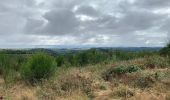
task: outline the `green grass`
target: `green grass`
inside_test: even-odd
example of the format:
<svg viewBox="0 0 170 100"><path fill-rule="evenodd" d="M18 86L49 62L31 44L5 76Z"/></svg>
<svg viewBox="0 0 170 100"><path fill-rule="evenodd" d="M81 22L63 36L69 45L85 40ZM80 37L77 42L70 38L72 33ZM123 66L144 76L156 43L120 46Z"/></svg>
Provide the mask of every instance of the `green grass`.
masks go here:
<svg viewBox="0 0 170 100"><path fill-rule="evenodd" d="M18 72L17 71L19 70L17 70L19 66L18 67L17 59L12 58L11 55L4 54L0 54L0 75L3 77L6 84L10 84L14 82L15 82L16 78L17 78Z"/></svg>

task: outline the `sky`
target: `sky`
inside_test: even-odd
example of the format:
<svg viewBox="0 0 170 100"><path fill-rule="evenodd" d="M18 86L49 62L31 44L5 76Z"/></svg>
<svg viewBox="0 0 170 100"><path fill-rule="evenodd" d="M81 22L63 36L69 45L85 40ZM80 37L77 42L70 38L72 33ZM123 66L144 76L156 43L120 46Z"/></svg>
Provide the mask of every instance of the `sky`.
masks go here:
<svg viewBox="0 0 170 100"><path fill-rule="evenodd" d="M170 36L170 0L0 0L0 48L21 47L29 47L35 45L47 45L80 46L89 46L112 47L153 47L164 46L168 40Z"/></svg>

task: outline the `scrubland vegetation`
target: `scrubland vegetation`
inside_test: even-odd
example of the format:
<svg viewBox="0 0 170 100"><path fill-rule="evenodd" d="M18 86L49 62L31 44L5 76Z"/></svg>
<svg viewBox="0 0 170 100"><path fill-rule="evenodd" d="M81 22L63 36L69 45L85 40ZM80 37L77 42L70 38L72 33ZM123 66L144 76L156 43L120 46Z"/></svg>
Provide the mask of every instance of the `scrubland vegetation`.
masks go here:
<svg viewBox="0 0 170 100"><path fill-rule="evenodd" d="M114 100L125 100L123 99L132 100L170 100L170 57L169 59L170 51L170 45L166 45L168 46L158 51L123 51L119 50L97 49L81 50L77 52L73 53L64 53L55 55L48 52L26 53L23 51L17 51L17 53L9 53L9 51L0 51L0 98L7 100Z"/></svg>

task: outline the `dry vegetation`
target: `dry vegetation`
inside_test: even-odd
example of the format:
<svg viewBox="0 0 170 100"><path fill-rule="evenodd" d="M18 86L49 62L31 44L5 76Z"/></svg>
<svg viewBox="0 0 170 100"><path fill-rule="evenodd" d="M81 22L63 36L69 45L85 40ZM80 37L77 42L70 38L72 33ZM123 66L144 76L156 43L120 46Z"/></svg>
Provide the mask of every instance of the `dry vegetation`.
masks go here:
<svg viewBox="0 0 170 100"><path fill-rule="evenodd" d="M153 56L137 58L129 60L115 61L110 60L106 63L92 64L85 65L84 67L70 67L64 66L53 69L54 73L50 77L46 78L43 76L37 78L39 82L35 82L31 81L36 78L29 75L28 79L31 79L30 81L22 77L22 72L21 74L16 72L15 79L11 80L11 78L4 78L4 74L1 75L0 80L0 100L59 100L170 100L170 69L169 60L165 57L158 55L153 55ZM31 66L35 64L33 60L40 61L33 57L31 60L26 63L26 66ZM42 61L48 61L48 56L43 56L39 55ZM40 65L42 64L36 61L36 65ZM35 75L39 75L39 71L38 73L36 69ZM52 64L48 64L48 66L55 66ZM34 71L34 67L30 70ZM54 59L51 56L50 59ZM8 74L10 77L9 73Z"/></svg>

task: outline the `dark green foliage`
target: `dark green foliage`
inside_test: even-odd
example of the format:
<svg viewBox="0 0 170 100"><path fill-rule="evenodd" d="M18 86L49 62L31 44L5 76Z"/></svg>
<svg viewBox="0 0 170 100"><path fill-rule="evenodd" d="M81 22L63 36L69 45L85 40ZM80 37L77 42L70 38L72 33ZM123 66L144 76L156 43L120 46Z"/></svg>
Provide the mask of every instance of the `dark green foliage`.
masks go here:
<svg viewBox="0 0 170 100"><path fill-rule="evenodd" d="M60 56L56 57L56 61L58 67L59 65L59 67L63 65L64 63L64 57L63 56Z"/></svg>
<svg viewBox="0 0 170 100"><path fill-rule="evenodd" d="M117 75L125 74L127 70L125 69L128 69L124 66L119 66L114 68L109 72L109 73Z"/></svg>
<svg viewBox="0 0 170 100"><path fill-rule="evenodd" d="M95 64L103 62L109 59L111 59L111 55L110 57L107 53L103 52L100 51L95 49L93 49L83 52L79 53L76 55L75 56L75 57L77 64L81 66L89 64Z"/></svg>
<svg viewBox="0 0 170 100"><path fill-rule="evenodd" d="M106 62L112 61L116 61L129 60L138 58L147 56L151 56L157 53L153 52L148 52L142 51L138 52L126 51L115 50L115 51L110 50L94 49L90 49L88 50L84 50L74 53L70 53L59 55L58 55L56 60L58 65L61 66L84 66L90 64L94 65L94 64Z"/></svg>
<svg viewBox="0 0 170 100"><path fill-rule="evenodd" d="M134 57L131 52L126 52L118 50L117 50L114 52L116 56L117 61L118 60L128 60L134 58ZM133 57L132 58L132 56L133 56Z"/></svg>
<svg viewBox="0 0 170 100"><path fill-rule="evenodd" d="M12 55L4 54L0 54L0 74L4 79L6 83L12 83L16 78L18 73L17 72L19 67L18 58L19 57L13 58Z"/></svg>
<svg viewBox="0 0 170 100"><path fill-rule="evenodd" d="M114 69L110 72L118 75L122 74L135 72L141 69L137 66L132 65L130 66L120 66L113 68Z"/></svg>
<svg viewBox="0 0 170 100"><path fill-rule="evenodd" d="M106 86L102 85L100 87L101 90L107 90Z"/></svg>
<svg viewBox="0 0 170 100"><path fill-rule="evenodd" d="M169 42L166 47L162 48L160 51L160 55L162 55L168 58L169 58L168 61L169 59L169 63L170 65L170 46L170 42Z"/></svg>
<svg viewBox="0 0 170 100"><path fill-rule="evenodd" d="M166 47L165 47L160 50L160 54L164 56L170 56L170 43L168 43Z"/></svg>
<svg viewBox="0 0 170 100"><path fill-rule="evenodd" d="M29 56L33 54L37 51L43 51L50 55L54 56L56 57L56 61L58 66L84 66L90 64L94 64L106 62L111 61L115 61L128 60L137 58L146 56L150 56L156 53L157 52L149 51L130 51L117 50L111 49L93 48L94 49L84 50L55 50L41 49L23 50L4 50L0 51L0 53L2 53L14 55L13 57L15 58L15 56L21 56L16 59L21 58L18 62L19 66L21 64L20 61L21 59L21 62L24 62L22 58L25 60L26 57L23 56Z"/></svg>
<svg viewBox="0 0 170 100"><path fill-rule="evenodd" d="M155 79L158 80L159 80L161 76L159 72L156 72L154 75Z"/></svg>
<svg viewBox="0 0 170 100"><path fill-rule="evenodd" d="M59 65L60 66L64 65L69 66L84 66L90 64L94 64L101 63L108 60L112 60L113 59L113 55L112 55L113 53L101 51L96 49L89 49L91 50L81 51L76 53L70 54L66 54L57 56L57 59L56 60Z"/></svg>
<svg viewBox="0 0 170 100"><path fill-rule="evenodd" d="M23 50L4 50L0 51L0 53L2 53L14 55L13 57L15 58L15 56L21 56L17 58L19 58L21 57L18 62L19 66L21 64L20 61L20 59L22 63L23 62L22 59L24 56L29 56L33 54L35 54L36 51L43 51L50 55L54 56L56 57L56 61L58 66L84 66L90 64L105 63L103 62L116 61L129 60L138 58L147 56L151 56L157 53L153 51L133 51L117 50L109 48L108 49L96 48L92 48L94 49L84 50L64 50L42 49Z"/></svg>
<svg viewBox="0 0 170 100"><path fill-rule="evenodd" d="M25 80L30 82L31 83L39 82L50 77L50 76L54 74L56 66L55 67L55 62L54 58L50 56L43 53L38 53L33 55L28 59L28 60L23 66L20 70L22 78Z"/></svg>
<svg viewBox="0 0 170 100"><path fill-rule="evenodd" d="M0 55L0 74L2 75L4 73L5 69L6 68L8 67L5 67L8 63L7 61L7 57L5 55L1 54Z"/></svg>
<svg viewBox="0 0 170 100"><path fill-rule="evenodd" d="M77 55L76 58L78 65L82 66L88 64L89 63L89 59L87 58L89 58L87 53L81 53Z"/></svg>
<svg viewBox="0 0 170 100"><path fill-rule="evenodd" d="M117 50L113 52L114 53L112 54L116 56L116 60L121 60L119 61L125 60L129 60L138 58L142 57L155 55L157 52L149 51L145 52L147 51L142 51L136 52L132 51L134 52L130 51L123 51Z"/></svg>
<svg viewBox="0 0 170 100"><path fill-rule="evenodd" d="M140 70L141 69L137 66L133 65L129 66L120 66L112 68L108 70L104 73L104 78L105 80L109 80L117 76L120 76L126 73L130 73L135 72Z"/></svg>
<svg viewBox="0 0 170 100"><path fill-rule="evenodd" d="M141 69L137 66L133 65L130 65L132 66L128 66L126 69L126 72L130 73L135 72Z"/></svg>

